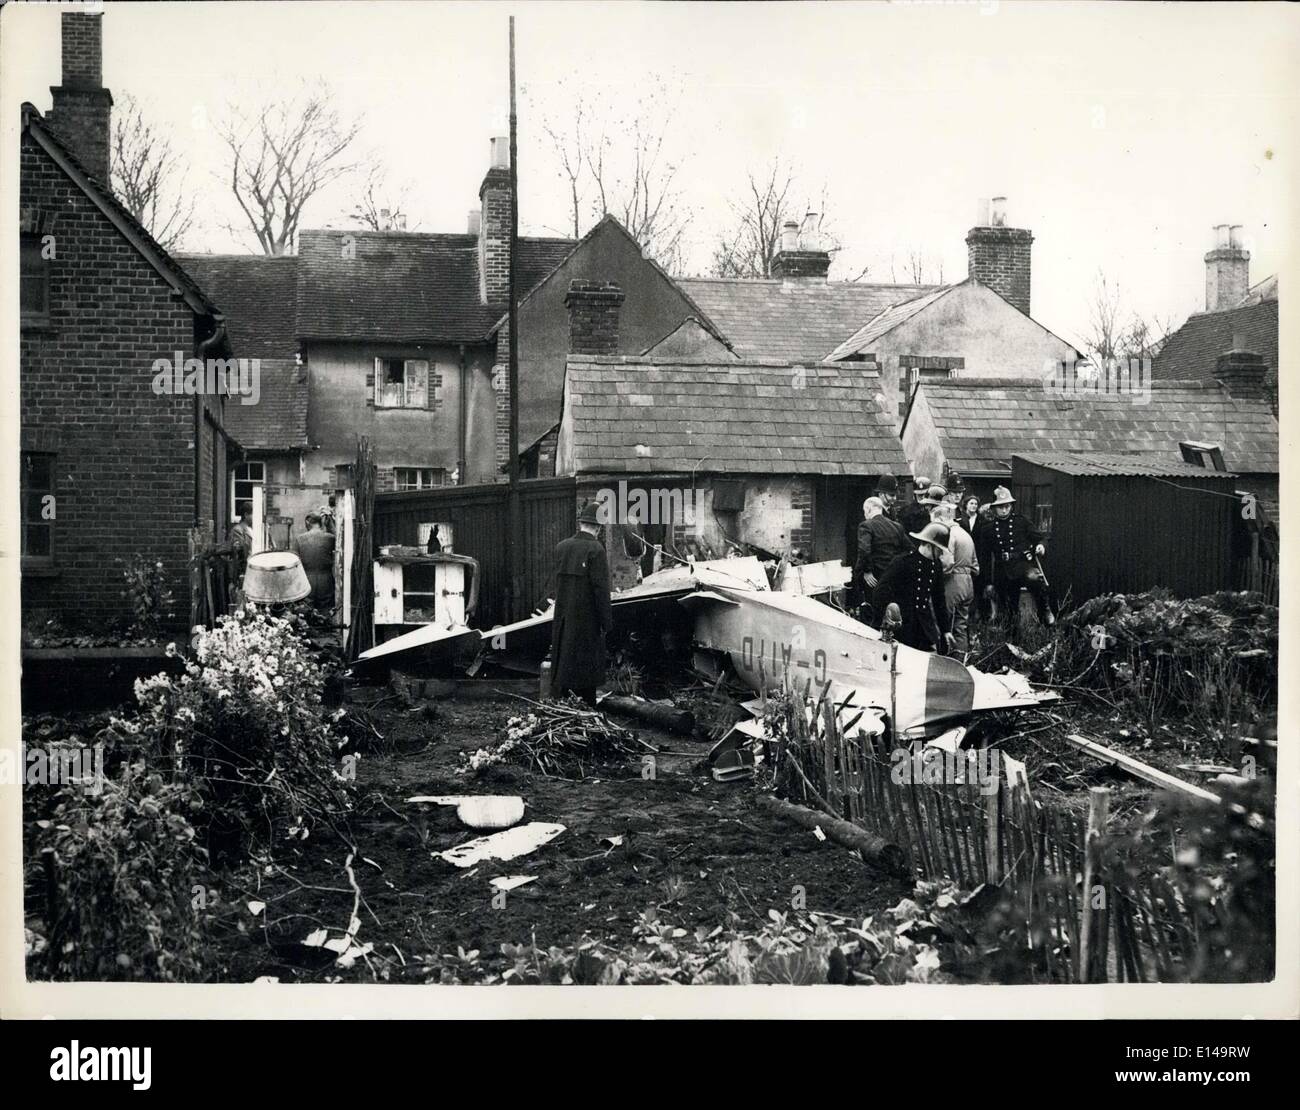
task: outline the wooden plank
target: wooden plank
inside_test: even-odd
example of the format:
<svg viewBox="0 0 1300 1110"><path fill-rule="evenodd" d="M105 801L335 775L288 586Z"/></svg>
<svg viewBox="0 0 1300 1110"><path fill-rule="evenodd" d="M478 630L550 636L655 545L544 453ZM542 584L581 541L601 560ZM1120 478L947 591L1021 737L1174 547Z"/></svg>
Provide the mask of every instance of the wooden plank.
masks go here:
<svg viewBox="0 0 1300 1110"><path fill-rule="evenodd" d="M1078 734L1070 734L1065 737L1074 747L1102 761L1116 766L1134 776L1157 786L1218 804L1222 801L1219 796L1140 761L1124 753L1100 744Z"/></svg>

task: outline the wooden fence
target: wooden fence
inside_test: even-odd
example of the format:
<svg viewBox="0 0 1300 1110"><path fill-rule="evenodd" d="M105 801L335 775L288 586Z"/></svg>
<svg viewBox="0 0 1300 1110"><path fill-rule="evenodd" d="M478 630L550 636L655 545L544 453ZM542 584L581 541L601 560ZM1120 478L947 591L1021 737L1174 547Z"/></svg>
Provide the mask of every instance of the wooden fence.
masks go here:
<svg viewBox="0 0 1300 1110"><path fill-rule="evenodd" d="M974 752L957 751L964 764L946 763L945 782L925 782L925 754L919 745L890 758L861 735L846 737L827 701L811 713L796 700L788 704L776 729L787 739L777 747L776 783L791 799L813 805L898 845L910 875L930 880L949 880L968 891L987 883L1001 888L1003 909L1016 921L1035 957L1030 961L1035 978L1055 982L1132 982L1185 981L1194 975L1201 952L1200 932L1175 888L1159 874L1149 872L1136 879L1106 842L1108 790L1092 790L1088 818L1043 806L1034 800L1023 777L1010 783L996 749L987 756L996 772L996 789L987 789L992 774L980 781Z"/></svg>

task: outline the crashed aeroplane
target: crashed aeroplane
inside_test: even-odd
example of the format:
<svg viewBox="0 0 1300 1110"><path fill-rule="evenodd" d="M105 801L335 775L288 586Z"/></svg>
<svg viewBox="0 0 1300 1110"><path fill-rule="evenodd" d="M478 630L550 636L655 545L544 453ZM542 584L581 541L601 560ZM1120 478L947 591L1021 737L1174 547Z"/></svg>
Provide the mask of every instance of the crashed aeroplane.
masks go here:
<svg viewBox="0 0 1300 1110"><path fill-rule="evenodd" d="M889 720L900 739L926 740L982 712L1034 707L1057 696L1034 691L1020 674L990 675L951 658L918 650L895 642L814 596L841 584L848 569L834 563L785 568L773 590L762 564L752 556L679 565L647 576L638 586L611 594L615 629L689 636L696 668L713 676L728 668L760 696L784 690L807 691L815 698L829 697L843 719L853 720L855 728L878 733ZM359 657L357 666L459 663L472 673L486 656L534 673L549 649L552 607L525 620L487 630L426 626L376 646Z"/></svg>

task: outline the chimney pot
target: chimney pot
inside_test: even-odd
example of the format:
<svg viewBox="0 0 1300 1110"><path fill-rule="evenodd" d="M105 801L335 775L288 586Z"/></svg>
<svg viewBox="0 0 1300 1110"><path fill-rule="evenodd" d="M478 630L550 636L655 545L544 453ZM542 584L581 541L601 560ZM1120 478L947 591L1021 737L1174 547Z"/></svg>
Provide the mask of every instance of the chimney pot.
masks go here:
<svg viewBox="0 0 1300 1110"><path fill-rule="evenodd" d="M798 239L798 247L805 251L819 251L821 247L820 236L818 227L819 217L817 212L809 211L804 216Z"/></svg>
<svg viewBox="0 0 1300 1110"><path fill-rule="evenodd" d="M991 222L990 226L1001 227L1006 226L1007 215L1006 208L1007 197L1001 196L992 198L991 203Z"/></svg>
<svg viewBox="0 0 1300 1110"><path fill-rule="evenodd" d="M781 237L780 248L781 252L792 252L798 250L799 244L799 224L795 221L789 220L784 222Z"/></svg>
<svg viewBox="0 0 1300 1110"><path fill-rule="evenodd" d="M508 136L496 136L491 139L490 167L498 169L509 169L509 141Z"/></svg>

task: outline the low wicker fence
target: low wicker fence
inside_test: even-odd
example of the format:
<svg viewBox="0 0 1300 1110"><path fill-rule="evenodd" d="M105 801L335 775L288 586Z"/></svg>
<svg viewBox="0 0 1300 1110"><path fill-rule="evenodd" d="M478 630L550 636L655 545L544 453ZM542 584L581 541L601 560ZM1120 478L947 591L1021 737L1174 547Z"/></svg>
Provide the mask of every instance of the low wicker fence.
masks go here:
<svg viewBox="0 0 1300 1110"><path fill-rule="evenodd" d="M892 758L860 735L846 736L827 701L814 712L792 700L778 709L780 741L774 751L776 789L790 799L825 811L898 846L909 874L928 880L949 880L968 891L987 883L1001 890L1003 908L1017 919L1035 953L1036 977L1055 982L1184 982L1194 974L1200 941L1197 926L1173 886L1158 873L1135 876L1124 867L1120 852L1105 845L1109 791L1094 788L1087 817L1045 807L1033 799L1023 776L1009 782L996 750L996 784L972 774L974 753L961 752L965 781L918 781L924 758L920 746Z"/></svg>

